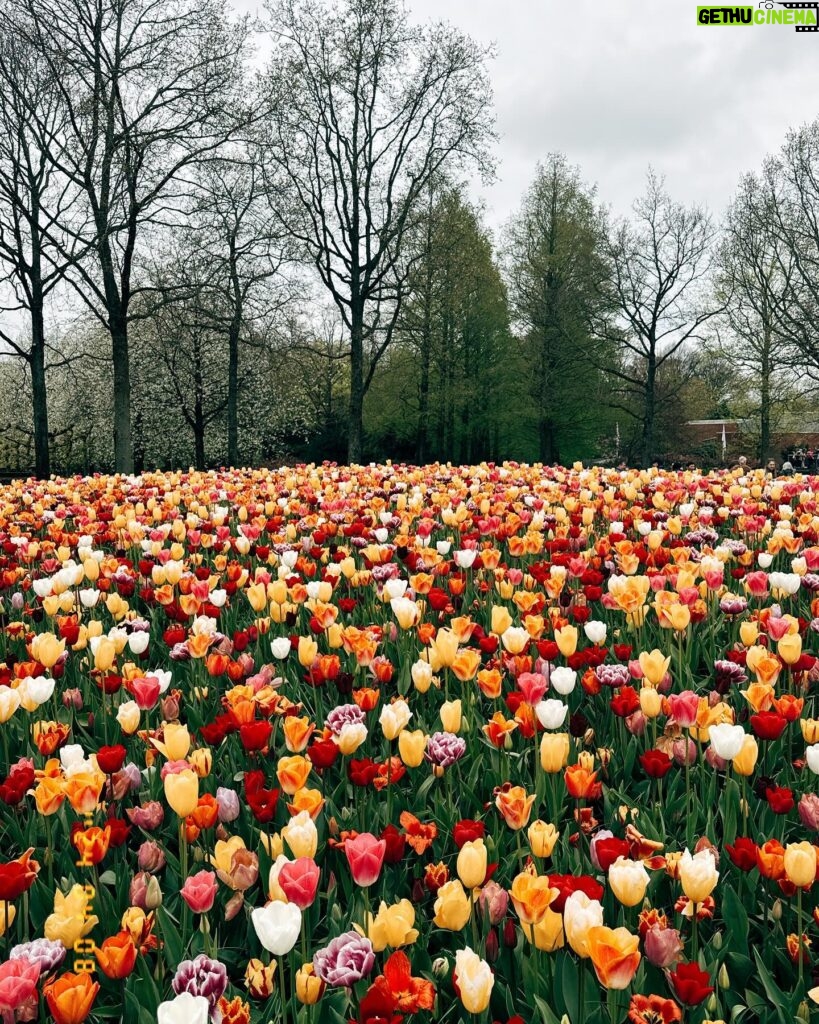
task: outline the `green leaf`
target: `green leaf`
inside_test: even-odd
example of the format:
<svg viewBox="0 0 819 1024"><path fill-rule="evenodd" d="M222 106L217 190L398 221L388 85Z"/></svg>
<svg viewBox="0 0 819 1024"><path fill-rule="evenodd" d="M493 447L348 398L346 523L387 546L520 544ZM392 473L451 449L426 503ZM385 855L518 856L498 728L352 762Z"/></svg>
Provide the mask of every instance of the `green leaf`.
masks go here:
<svg viewBox="0 0 819 1024"><path fill-rule="evenodd" d="M732 951L745 955L748 951L749 927L748 915L736 892L730 885L726 884L722 890L722 911L724 920L729 924L726 933L728 948Z"/></svg>
<svg viewBox="0 0 819 1024"><path fill-rule="evenodd" d="M560 1024L560 1019L542 997L535 995L534 1000L536 1006L540 1014L541 1021L545 1024Z"/></svg>

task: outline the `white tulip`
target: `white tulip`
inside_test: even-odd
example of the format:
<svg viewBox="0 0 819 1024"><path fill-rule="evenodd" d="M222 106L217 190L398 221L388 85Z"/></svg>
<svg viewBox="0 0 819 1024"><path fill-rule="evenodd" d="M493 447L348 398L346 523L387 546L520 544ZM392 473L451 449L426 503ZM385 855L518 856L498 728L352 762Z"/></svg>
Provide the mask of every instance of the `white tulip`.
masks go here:
<svg viewBox="0 0 819 1024"><path fill-rule="evenodd" d="M459 568L466 569L471 568L474 563L477 553L474 549L462 549L455 552L453 557Z"/></svg>
<svg viewBox="0 0 819 1024"><path fill-rule="evenodd" d="M81 744L67 744L60 749L59 753L61 765L64 771L69 769L74 765L85 760L85 754Z"/></svg>
<svg viewBox="0 0 819 1024"><path fill-rule="evenodd" d="M52 580L49 576L45 578L37 579L32 582L32 586L37 596L41 598L45 598L51 594L53 585Z"/></svg>
<svg viewBox="0 0 819 1024"><path fill-rule="evenodd" d="M21 682L18 688L22 691L20 695L22 701L39 706L45 703L52 697L55 687L55 680L42 676L24 678Z"/></svg>
<svg viewBox="0 0 819 1024"><path fill-rule="evenodd" d="M128 638L128 646L131 653L138 656L144 653L148 648L150 641L150 634L146 631L140 630L130 634Z"/></svg>
<svg viewBox="0 0 819 1024"><path fill-rule="evenodd" d="M206 997L184 992L171 1000L160 1003L157 1009L157 1024L208 1024L210 1013L210 1006Z"/></svg>
<svg viewBox="0 0 819 1024"><path fill-rule="evenodd" d="M407 581L402 579L390 579L385 582L383 588L384 592L390 601L403 598L408 586Z"/></svg>
<svg viewBox="0 0 819 1024"><path fill-rule="evenodd" d="M172 681L172 672L169 670L153 669L145 672L145 676L156 678L159 683L160 690L160 694L164 694L168 689Z"/></svg>
<svg viewBox="0 0 819 1024"><path fill-rule="evenodd" d="M587 938L589 930L593 927L603 926L603 908L599 901L590 899L583 891L576 891L567 898L564 908L563 921L567 941L576 954L583 958L588 958Z"/></svg>
<svg viewBox="0 0 819 1024"><path fill-rule="evenodd" d="M709 738L712 749L722 759L728 761L738 756L744 744L746 733L742 726L723 723L710 726Z"/></svg>
<svg viewBox="0 0 819 1024"><path fill-rule="evenodd" d="M568 706L561 701L554 699L547 699L539 702L534 709L539 722L544 729L554 730L560 728L565 721L568 710Z"/></svg>
<svg viewBox="0 0 819 1024"><path fill-rule="evenodd" d="M271 643L271 650L274 657L279 660L283 660L288 657L291 649L291 640L286 637L276 637Z"/></svg>
<svg viewBox="0 0 819 1024"><path fill-rule="evenodd" d="M252 910L251 919L258 938L266 950L275 956L284 956L292 950L300 934L302 922L302 912L296 904L274 901L261 908Z"/></svg>
<svg viewBox="0 0 819 1024"><path fill-rule="evenodd" d="M604 643L607 635L607 627L605 623L595 620L587 622L584 626L584 633L589 641L597 645Z"/></svg>
<svg viewBox="0 0 819 1024"><path fill-rule="evenodd" d="M80 600L84 608L89 609L93 609L97 604L100 597L100 593L98 590L91 588L87 588L79 591Z"/></svg>
<svg viewBox="0 0 819 1024"><path fill-rule="evenodd" d="M806 757L809 768L815 774L819 775L819 743L817 743L806 747Z"/></svg>
<svg viewBox="0 0 819 1024"><path fill-rule="evenodd" d="M568 667L560 666L551 669L549 677L551 688L561 695L566 696L574 690L576 683L576 672Z"/></svg>

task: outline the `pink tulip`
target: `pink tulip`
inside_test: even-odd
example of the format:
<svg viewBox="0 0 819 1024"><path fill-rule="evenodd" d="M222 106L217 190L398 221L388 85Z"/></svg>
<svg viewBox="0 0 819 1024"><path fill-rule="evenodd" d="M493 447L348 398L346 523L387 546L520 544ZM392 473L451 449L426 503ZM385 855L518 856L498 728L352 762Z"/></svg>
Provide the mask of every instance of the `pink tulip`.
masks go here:
<svg viewBox="0 0 819 1024"><path fill-rule="evenodd" d="M524 672L519 675L517 681L517 686L523 695L525 701L529 706L534 707L542 700L548 685L548 680L544 675L537 673Z"/></svg>
<svg viewBox="0 0 819 1024"><path fill-rule="evenodd" d="M371 886L379 877L382 867L386 850L386 842L378 839L370 833L362 833L355 838L346 840L344 846L354 883L362 887Z"/></svg>
<svg viewBox="0 0 819 1024"><path fill-rule="evenodd" d="M315 902L320 873L320 869L313 859L308 857L300 857L294 861L284 864L278 874L278 882L290 903L294 903L303 911Z"/></svg>
<svg viewBox="0 0 819 1024"><path fill-rule="evenodd" d="M695 724L699 707L699 697L693 691L687 690L681 693L669 695L668 699L672 715L678 725L682 728L688 728Z"/></svg>
<svg viewBox="0 0 819 1024"><path fill-rule="evenodd" d="M160 682L156 677L152 676L132 679L128 684L128 688L133 696L136 703L141 710L149 710L154 707L159 697L160 691Z"/></svg>
<svg viewBox="0 0 819 1024"><path fill-rule="evenodd" d="M644 939L644 943L646 956L650 963L661 969L669 968L682 957L684 947L681 941L679 930L669 928L661 928L655 924L647 932Z"/></svg>
<svg viewBox="0 0 819 1024"><path fill-rule="evenodd" d="M36 994L38 980L40 973L40 964L25 958L21 958L7 961L0 965L0 1010L5 1014L11 1012L13 1018L13 1011Z"/></svg>
<svg viewBox="0 0 819 1024"><path fill-rule="evenodd" d="M212 908L217 890L216 877L214 871L202 870L187 878L180 892L183 899L194 913L206 913Z"/></svg>

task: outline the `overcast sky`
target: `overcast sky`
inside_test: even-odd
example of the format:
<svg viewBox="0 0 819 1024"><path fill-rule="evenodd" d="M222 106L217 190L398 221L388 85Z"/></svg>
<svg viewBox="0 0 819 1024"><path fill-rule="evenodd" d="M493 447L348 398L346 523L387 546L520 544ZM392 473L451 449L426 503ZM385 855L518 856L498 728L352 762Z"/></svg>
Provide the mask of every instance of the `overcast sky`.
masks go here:
<svg viewBox="0 0 819 1024"><path fill-rule="evenodd" d="M778 148L788 128L819 116L819 34L798 34L792 27L766 26L743 28L701 27L696 24L696 0L412 0L408 4L416 19L445 18L483 43L496 43L497 57L491 66L499 133L497 182L483 192L489 223L497 228L515 209L538 161L554 150L563 151L598 188L601 200L623 213L641 190L649 163L665 176L672 195L722 211L742 171L757 168L766 154ZM231 0L239 11L263 11L257 0Z"/></svg>

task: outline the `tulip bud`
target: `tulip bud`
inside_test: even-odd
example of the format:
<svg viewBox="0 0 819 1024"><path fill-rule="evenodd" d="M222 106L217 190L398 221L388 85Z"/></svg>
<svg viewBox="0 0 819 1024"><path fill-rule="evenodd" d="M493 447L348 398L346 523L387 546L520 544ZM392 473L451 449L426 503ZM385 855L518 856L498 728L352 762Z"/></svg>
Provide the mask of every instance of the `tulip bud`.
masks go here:
<svg viewBox="0 0 819 1024"><path fill-rule="evenodd" d="M512 949L514 948L517 942L517 933L514 920L510 916L507 920L504 926L503 933L503 942L506 947Z"/></svg>
<svg viewBox="0 0 819 1024"><path fill-rule="evenodd" d="M78 711L82 709L83 703L82 693L78 688L65 690L62 695L62 702L65 708L72 708Z"/></svg>
<svg viewBox="0 0 819 1024"><path fill-rule="evenodd" d="M152 874L148 883L145 898L145 908L149 911L154 910L162 904L163 898L159 882L157 877Z"/></svg>
<svg viewBox="0 0 819 1024"><path fill-rule="evenodd" d="M497 959L499 954L499 942L496 928L491 928L486 938L485 951L486 958L490 963L494 963Z"/></svg>
<svg viewBox="0 0 819 1024"><path fill-rule="evenodd" d="M129 903L133 906L138 907L143 910L147 909L146 905L146 901L148 882L151 876L146 872L139 872L132 880L129 887Z"/></svg>
<svg viewBox="0 0 819 1024"><path fill-rule="evenodd" d="M732 986L726 964L723 962L718 973L718 984L720 988L727 991Z"/></svg>
<svg viewBox="0 0 819 1024"><path fill-rule="evenodd" d="M138 864L141 872L154 872L162 870L165 866L166 860L163 848L153 841L146 841L141 844L138 853Z"/></svg>
<svg viewBox="0 0 819 1024"><path fill-rule="evenodd" d="M778 898L774 903L771 912L773 919L777 921L781 920L783 914L783 910L782 901Z"/></svg>
<svg viewBox="0 0 819 1024"><path fill-rule="evenodd" d="M432 973L437 977L442 978L447 976L449 970L447 960L443 957L437 957L432 964Z"/></svg>
<svg viewBox="0 0 819 1024"><path fill-rule="evenodd" d="M226 903L224 913L225 921L230 921L234 919L241 910L244 904L244 894L236 891Z"/></svg>

